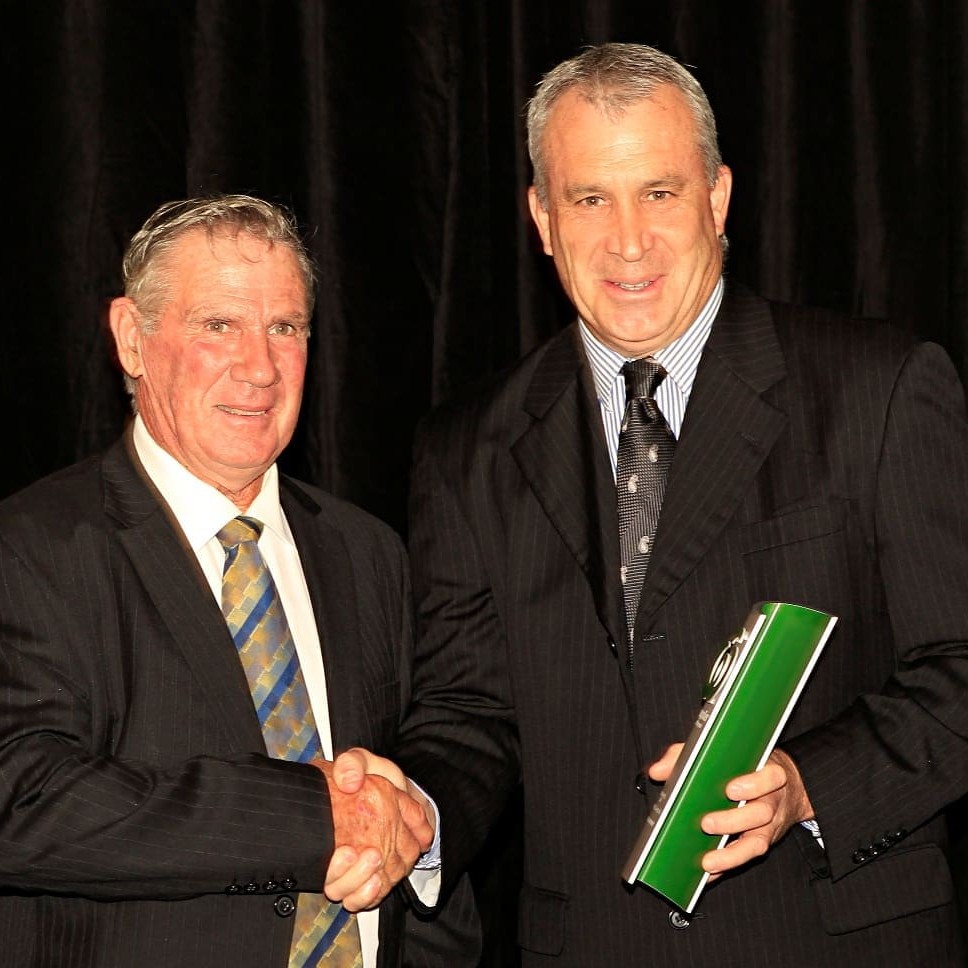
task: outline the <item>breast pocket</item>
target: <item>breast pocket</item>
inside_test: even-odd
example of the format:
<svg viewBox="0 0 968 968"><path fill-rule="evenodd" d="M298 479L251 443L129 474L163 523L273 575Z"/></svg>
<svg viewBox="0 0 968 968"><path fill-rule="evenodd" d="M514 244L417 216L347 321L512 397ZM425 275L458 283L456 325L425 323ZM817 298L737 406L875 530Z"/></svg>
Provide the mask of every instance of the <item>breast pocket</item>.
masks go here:
<svg viewBox="0 0 968 968"><path fill-rule="evenodd" d="M838 614L849 605L850 574L848 544L848 501L837 501L796 510L742 526L733 534L742 557L745 580L752 600L775 600L795 603Z"/></svg>

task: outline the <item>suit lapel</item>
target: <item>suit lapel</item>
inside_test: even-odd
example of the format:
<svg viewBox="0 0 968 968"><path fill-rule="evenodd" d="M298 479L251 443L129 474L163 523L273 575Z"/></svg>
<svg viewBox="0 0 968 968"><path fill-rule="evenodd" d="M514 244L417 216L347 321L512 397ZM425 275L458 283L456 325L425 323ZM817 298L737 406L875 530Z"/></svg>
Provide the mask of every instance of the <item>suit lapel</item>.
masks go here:
<svg viewBox="0 0 968 968"><path fill-rule="evenodd" d="M727 293L706 345L689 402L665 496L650 566L638 612L637 633L644 633L656 611L698 564L729 520L786 423L788 417L765 400L762 394L785 375L785 365L767 304L749 293Z"/></svg>
<svg viewBox="0 0 968 968"><path fill-rule="evenodd" d="M174 643L205 690L206 696L218 713L226 734L241 751L265 752L264 741L242 668L224 621L196 559L166 505L141 468L128 435L105 455L103 466L105 512L119 525L119 539L145 592L166 625Z"/></svg>
<svg viewBox="0 0 968 968"><path fill-rule="evenodd" d="M364 715L361 692L362 674L358 619L356 609L358 598L354 585L352 564L343 534L324 520L319 507L306 492L284 477L280 477L280 498L295 540L319 632L327 686L327 701L334 749L338 751L359 742L361 731L360 717Z"/></svg>
<svg viewBox="0 0 968 968"><path fill-rule="evenodd" d="M614 576L618 575L619 557L614 486L598 406L580 345L576 326L571 326L551 343L535 371L523 404L535 421L512 447L513 455L545 513L588 578L599 618L614 642L624 642L627 637L621 593Z"/></svg>

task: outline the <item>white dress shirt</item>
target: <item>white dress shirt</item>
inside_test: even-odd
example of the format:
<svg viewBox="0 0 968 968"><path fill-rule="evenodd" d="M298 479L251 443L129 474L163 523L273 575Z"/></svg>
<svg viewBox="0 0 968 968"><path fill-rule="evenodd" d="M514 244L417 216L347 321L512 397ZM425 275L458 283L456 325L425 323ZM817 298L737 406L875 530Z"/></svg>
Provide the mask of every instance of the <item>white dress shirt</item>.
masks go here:
<svg viewBox="0 0 968 968"><path fill-rule="evenodd" d="M273 465L265 474L260 492L245 513L265 524L258 545L277 587L292 635L310 699L324 757L332 760L333 751L325 675L319 638L306 582L293 538L279 500L277 467ZM198 479L154 441L139 415L135 420L133 434L135 449L149 477L170 507L209 583L215 600L221 608L221 586L225 551L215 535L231 520L241 513L235 504L213 487ZM378 943L378 910L361 912L358 916L364 968L375 968Z"/></svg>

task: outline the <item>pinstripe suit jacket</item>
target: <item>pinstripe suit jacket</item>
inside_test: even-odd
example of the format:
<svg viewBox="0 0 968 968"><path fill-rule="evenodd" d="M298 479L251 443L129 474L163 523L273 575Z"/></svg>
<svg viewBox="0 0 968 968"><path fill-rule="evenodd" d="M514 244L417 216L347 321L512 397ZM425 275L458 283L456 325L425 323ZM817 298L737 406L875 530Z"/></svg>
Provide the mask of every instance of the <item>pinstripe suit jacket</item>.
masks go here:
<svg viewBox="0 0 968 968"><path fill-rule="evenodd" d="M963 963L941 810L968 788L968 427L960 382L943 352L888 329L776 304L730 289L704 351L672 466L629 661L621 601L614 488L589 374L573 327L530 355L493 389L431 416L418 441L412 494L411 551L420 632L413 712L404 730L409 768L441 804L445 873L467 862L519 766L524 786L524 882L518 920L524 966L671 965L952 965ZM627 889L618 875L656 794L636 792L636 774L669 743L684 738L697 712L701 688L716 654L759 599L789 600L831 611L841 618L780 742L798 762L825 838L824 850L797 826L764 859L709 886L689 927L673 926L667 904L645 888Z"/></svg>
<svg viewBox="0 0 968 968"><path fill-rule="evenodd" d="M107 453L34 485L0 505L0 928L5 962L31 968L123 968L239 966L286 966L292 920L275 914L274 904L287 879L318 892L333 843L326 783L314 767L268 760L241 666L201 570L122 441ZM361 511L315 489L282 478L281 499L297 543L325 654L334 745L388 749L410 692L411 616L407 566L402 546L391 530ZM401 900L392 894L381 910L381 966L403 964L404 915ZM408 962L444 966L466 963L448 947L455 936L435 936L438 954L425 960L420 951L427 927L412 924L416 950Z"/></svg>

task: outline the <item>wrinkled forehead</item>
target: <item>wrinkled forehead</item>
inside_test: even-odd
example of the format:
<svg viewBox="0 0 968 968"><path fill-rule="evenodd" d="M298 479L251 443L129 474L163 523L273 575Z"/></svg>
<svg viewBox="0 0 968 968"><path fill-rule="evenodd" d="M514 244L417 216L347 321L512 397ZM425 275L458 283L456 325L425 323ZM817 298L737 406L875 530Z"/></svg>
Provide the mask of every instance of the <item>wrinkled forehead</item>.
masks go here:
<svg viewBox="0 0 968 968"><path fill-rule="evenodd" d="M309 314L312 308L311 296L307 289L307 281L298 257L293 247L283 241L270 239L243 227L228 224L223 225L191 227L177 236L169 247L158 256L159 266L175 287L189 280L202 261L210 260L216 266L250 265L255 266L263 262L270 255L291 271L298 281L299 292Z"/></svg>

